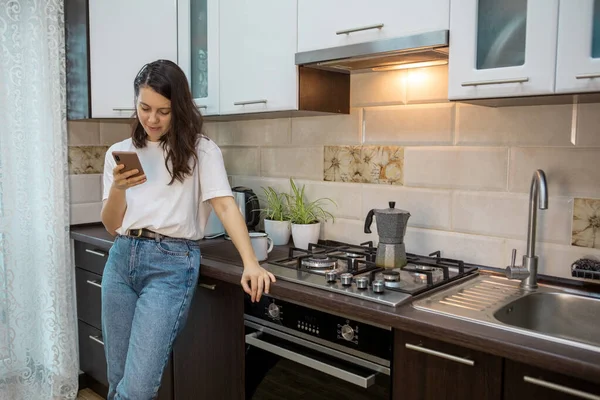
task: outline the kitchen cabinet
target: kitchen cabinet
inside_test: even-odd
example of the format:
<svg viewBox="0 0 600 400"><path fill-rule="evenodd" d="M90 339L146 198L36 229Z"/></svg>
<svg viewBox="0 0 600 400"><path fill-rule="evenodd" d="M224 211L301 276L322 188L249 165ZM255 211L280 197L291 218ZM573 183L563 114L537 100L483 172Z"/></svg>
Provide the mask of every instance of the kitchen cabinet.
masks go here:
<svg viewBox="0 0 600 400"><path fill-rule="evenodd" d="M449 54L449 100L513 97L554 94L556 62L559 0L509 0L505 1L489 0L452 0L450 15L450 24L451 36ZM582 3L578 0L576 5L571 6L576 8Z"/></svg>
<svg viewBox="0 0 600 400"><path fill-rule="evenodd" d="M298 48L299 52L378 40L430 31L449 29L449 20L450 0L423 0L419 1L403 0L383 0L367 3L361 0L331 0L326 2L317 0L298 0Z"/></svg>
<svg viewBox="0 0 600 400"><path fill-rule="evenodd" d="M136 75L144 64L159 59L168 59L177 63L177 2L157 0L89 0L89 48L91 107L91 117L96 118L130 118L134 110L133 82Z"/></svg>
<svg viewBox="0 0 600 400"><path fill-rule="evenodd" d="M177 0L178 18L178 63L188 78L193 98L203 115L219 115L219 0Z"/></svg>
<svg viewBox="0 0 600 400"><path fill-rule="evenodd" d="M406 332L395 330L394 335L393 391L392 399L397 400L457 399L500 400L502 395L502 358Z"/></svg>
<svg viewBox="0 0 600 400"><path fill-rule="evenodd" d="M560 6L558 24L558 36L556 74L556 93L575 93L600 91L600 0L560 0Z"/></svg>
<svg viewBox="0 0 600 400"><path fill-rule="evenodd" d="M589 399L595 399L600 398L600 385L594 384L575 378L559 374L546 371L542 369L519 363L510 360L506 360L504 376L504 400L524 399L564 400Z"/></svg>
<svg viewBox="0 0 600 400"><path fill-rule="evenodd" d="M220 114L239 114L298 109L298 75L295 60L297 33L297 1L261 0L220 0L219 23L220 35L219 43L220 61Z"/></svg>
<svg viewBox="0 0 600 400"><path fill-rule="evenodd" d="M102 335L101 316L101 294L102 276L108 253L106 249L79 241L73 241L75 265L77 314L78 318L78 340L79 346L80 368L85 374L81 388L90 387L97 393L106 396L108 391L107 368ZM170 360L164 372L160 390L158 400L173 400L173 386L172 361Z"/></svg>
<svg viewBox="0 0 600 400"><path fill-rule="evenodd" d="M243 315L244 311L244 293L239 286L218 281L201 278L193 299L186 324L175 343L173 352L174 370L174 395L176 399L217 399L240 400L244 399L244 364L245 344Z"/></svg>

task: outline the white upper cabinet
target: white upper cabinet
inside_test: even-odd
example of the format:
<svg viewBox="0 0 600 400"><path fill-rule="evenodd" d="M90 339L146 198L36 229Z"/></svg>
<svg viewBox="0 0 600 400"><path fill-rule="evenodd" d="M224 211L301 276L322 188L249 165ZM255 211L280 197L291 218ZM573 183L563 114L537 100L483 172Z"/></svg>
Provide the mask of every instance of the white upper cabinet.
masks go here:
<svg viewBox="0 0 600 400"><path fill-rule="evenodd" d="M377 40L430 31L449 29L449 16L450 0L377 0L367 2L363 0L298 0L298 48L299 52Z"/></svg>
<svg viewBox="0 0 600 400"><path fill-rule="evenodd" d="M452 0L450 15L449 90L449 100L539 95L552 94L554 90L556 55L556 43L558 20L558 0ZM581 3L581 0L566 0L570 2Z"/></svg>
<svg viewBox="0 0 600 400"><path fill-rule="evenodd" d="M556 81L556 93L568 93L600 91L600 0L560 0L557 58Z"/></svg>
<svg viewBox="0 0 600 400"><path fill-rule="evenodd" d="M297 38L297 2L290 0L220 0L219 40L220 56L220 114L237 114L289 110L296 110L298 106L298 77L295 57Z"/></svg>
<svg viewBox="0 0 600 400"><path fill-rule="evenodd" d="M203 115L219 115L219 0L178 0L178 63L185 73L189 80L192 96Z"/></svg>
<svg viewBox="0 0 600 400"><path fill-rule="evenodd" d="M108 118L131 117L134 110L134 100L133 83L137 73L144 64L160 59L168 59L177 63L177 6L175 1L151 0L89 0L90 69L92 112L92 118Z"/></svg>

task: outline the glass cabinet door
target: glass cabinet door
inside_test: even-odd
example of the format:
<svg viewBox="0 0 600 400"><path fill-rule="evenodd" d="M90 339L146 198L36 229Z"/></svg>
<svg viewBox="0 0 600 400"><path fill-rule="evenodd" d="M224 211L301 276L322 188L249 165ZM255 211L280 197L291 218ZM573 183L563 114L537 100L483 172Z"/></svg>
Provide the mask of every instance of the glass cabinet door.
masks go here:
<svg viewBox="0 0 600 400"><path fill-rule="evenodd" d="M179 64L188 78L192 95L203 115L214 115L219 113L218 106L218 70L219 66L218 43L218 0L178 0L179 22Z"/></svg>
<svg viewBox="0 0 600 400"><path fill-rule="evenodd" d="M556 36L558 21L558 0L452 0L450 23L449 78L449 98L453 100L483 98L523 96L549 94L553 93L556 55Z"/></svg>
<svg viewBox="0 0 600 400"><path fill-rule="evenodd" d="M560 93L569 93L592 92L600 91L600 0L561 0L560 5L558 40L556 82L556 91Z"/></svg>

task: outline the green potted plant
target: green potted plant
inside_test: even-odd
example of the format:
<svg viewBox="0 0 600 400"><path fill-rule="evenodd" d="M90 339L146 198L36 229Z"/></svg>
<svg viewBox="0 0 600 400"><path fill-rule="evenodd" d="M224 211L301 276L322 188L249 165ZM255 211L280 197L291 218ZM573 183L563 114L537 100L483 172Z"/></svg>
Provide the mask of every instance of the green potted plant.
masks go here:
<svg viewBox="0 0 600 400"><path fill-rule="evenodd" d="M325 222L329 219L334 219L334 216L328 211L323 208L324 202L330 202L334 205L337 205L334 201L328 198L320 198L313 201L308 201L305 196L305 187L298 188L292 178L290 178L291 194L286 194L288 206L289 218L291 222L291 233L295 247L302 249L308 249L309 243L317 243L319 238L321 222Z"/></svg>
<svg viewBox="0 0 600 400"><path fill-rule="evenodd" d="M272 240L274 245L286 245L289 241L291 233L290 220L289 220L286 194L277 192L275 189L269 186L270 187L261 187L264 193L263 203L265 204L265 208L260 209L264 219L265 234L266 232Z"/></svg>

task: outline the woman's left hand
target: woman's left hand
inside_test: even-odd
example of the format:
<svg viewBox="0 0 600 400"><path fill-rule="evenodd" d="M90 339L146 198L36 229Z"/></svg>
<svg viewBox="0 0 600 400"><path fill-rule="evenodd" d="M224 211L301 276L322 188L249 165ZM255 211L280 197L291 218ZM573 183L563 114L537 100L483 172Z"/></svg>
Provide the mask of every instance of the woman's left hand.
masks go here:
<svg viewBox="0 0 600 400"><path fill-rule="evenodd" d="M269 292L271 282L275 282L276 280L273 274L262 268L257 262L244 266L244 268L241 280L241 284L245 292L249 294L251 297L252 302L259 301L264 289L264 293L268 294ZM248 285L248 281L250 281L250 286Z"/></svg>

